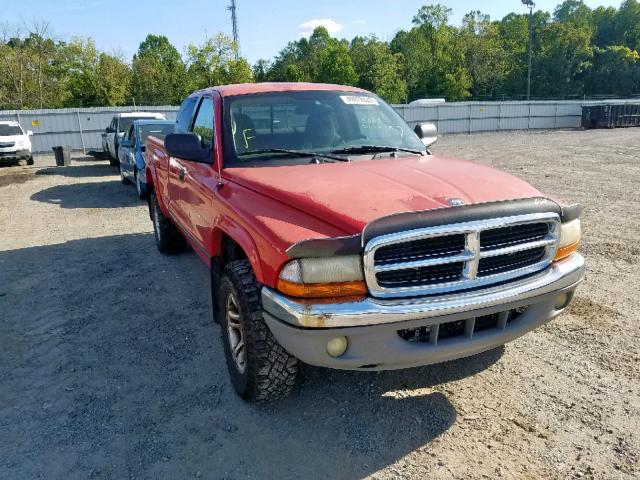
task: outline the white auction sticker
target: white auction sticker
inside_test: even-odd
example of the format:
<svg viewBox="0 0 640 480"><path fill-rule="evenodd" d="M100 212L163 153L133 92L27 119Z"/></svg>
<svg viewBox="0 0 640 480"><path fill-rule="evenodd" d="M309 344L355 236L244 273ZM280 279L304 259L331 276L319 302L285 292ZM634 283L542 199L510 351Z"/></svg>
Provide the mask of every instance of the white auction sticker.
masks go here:
<svg viewBox="0 0 640 480"><path fill-rule="evenodd" d="M347 96L339 96L345 104L352 105L379 105L379 102L375 98L367 96L355 95L351 95Z"/></svg>

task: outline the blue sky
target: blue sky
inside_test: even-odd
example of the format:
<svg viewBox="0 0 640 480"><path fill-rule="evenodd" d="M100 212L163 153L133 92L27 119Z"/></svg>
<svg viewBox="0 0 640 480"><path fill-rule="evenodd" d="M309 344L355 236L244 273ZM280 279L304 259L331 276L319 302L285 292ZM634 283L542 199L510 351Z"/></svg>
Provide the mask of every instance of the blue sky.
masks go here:
<svg viewBox="0 0 640 480"><path fill-rule="evenodd" d="M220 31L231 34L230 16L226 8L229 0L135 0L131 2L118 2L111 0L0 0L2 7L1 22L12 24L42 20L49 22L53 35L61 40L74 36L93 37L101 50L121 52L128 61L147 33L164 34L182 52L189 43L201 43L204 38ZM237 0L241 49L243 54L253 63L259 58L271 58L289 41L297 39L319 23L327 25L334 36L349 39L357 35L375 34L381 38L389 41L398 30L410 28L412 18L422 5L439 2L435 0L325 0L319 1L289 0ZM478 8L496 20L513 11L526 12L520 0L482 2L470 0L439 1L453 10L452 23L458 24L465 13ZM561 0L537 0L537 8L552 11ZM588 6L609 5L618 6L622 0L586 0Z"/></svg>

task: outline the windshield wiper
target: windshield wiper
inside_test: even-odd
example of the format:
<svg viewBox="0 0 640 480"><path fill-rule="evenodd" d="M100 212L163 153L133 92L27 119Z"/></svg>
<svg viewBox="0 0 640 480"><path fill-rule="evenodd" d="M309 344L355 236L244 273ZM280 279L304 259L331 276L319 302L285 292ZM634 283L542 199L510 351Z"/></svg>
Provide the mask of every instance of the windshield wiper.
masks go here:
<svg viewBox="0 0 640 480"><path fill-rule="evenodd" d="M330 154L331 153L342 153L346 154L351 153L370 153L393 152L405 152L422 155L423 153L422 151L418 150L400 147L389 146L371 145L363 145L359 146L348 147L340 149L331 150Z"/></svg>
<svg viewBox="0 0 640 480"><path fill-rule="evenodd" d="M239 157L264 154L283 154L285 155L301 157L301 156L325 158L344 162L348 162L350 161L348 157L340 157L333 155L317 152L310 152L306 151L285 149L273 148L268 148L270 149L255 150L243 152L236 155ZM330 152L334 154L339 152Z"/></svg>

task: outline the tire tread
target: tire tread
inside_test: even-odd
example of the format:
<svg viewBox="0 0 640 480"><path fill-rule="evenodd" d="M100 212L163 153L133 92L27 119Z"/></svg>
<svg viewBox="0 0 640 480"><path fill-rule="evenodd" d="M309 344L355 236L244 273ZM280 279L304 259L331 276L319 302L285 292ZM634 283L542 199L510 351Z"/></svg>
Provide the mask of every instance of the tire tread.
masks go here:
<svg viewBox="0 0 640 480"><path fill-rule="evenodd" d="M263 319L260 292L251 265L247 259L231 261L226 265L222 285L226 281L230 281L235 291L241 312L248 313L248 321L244 323L245 348L247 349L247 378L245 390L237 392L247 400L257 402L267 402L286 396L292 392L295 387L298 373L298 360L287 352L277 341ZM239 375L225 343L227 332L223 329L222 334L230 375ZM220 298L219 303L222 311L226 306L226 299ZM224 310L219 318L224 319ZM225 287L219 290L224 293Z"/></svg>

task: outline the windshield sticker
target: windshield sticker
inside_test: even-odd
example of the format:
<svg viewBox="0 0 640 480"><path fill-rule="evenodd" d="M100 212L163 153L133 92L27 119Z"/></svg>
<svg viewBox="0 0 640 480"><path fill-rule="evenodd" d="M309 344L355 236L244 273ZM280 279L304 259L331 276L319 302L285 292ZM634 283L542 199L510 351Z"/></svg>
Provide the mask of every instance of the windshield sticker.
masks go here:
<svg viewBox="0 0 640 480"><path fill-rule="evenodd" d="M379 105L379 102L375 98L367 96L362 96L350 95L348 96L340 96L343 102L348 105Z"/></svg>

